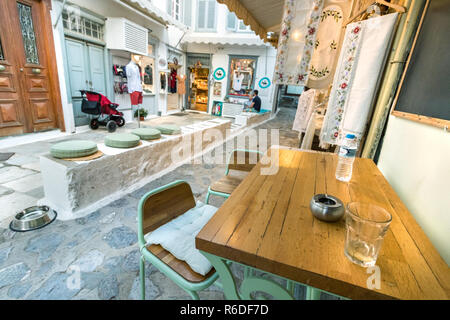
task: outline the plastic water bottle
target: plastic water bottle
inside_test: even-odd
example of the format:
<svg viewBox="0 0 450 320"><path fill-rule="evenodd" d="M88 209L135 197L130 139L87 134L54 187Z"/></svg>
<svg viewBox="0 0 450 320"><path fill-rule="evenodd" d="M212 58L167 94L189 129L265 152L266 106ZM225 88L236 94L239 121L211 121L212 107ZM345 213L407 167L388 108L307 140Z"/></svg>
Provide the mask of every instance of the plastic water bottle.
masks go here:
<svg viewBox="0 0 450 320"><path fill-rule="evenodd" d="M347 182L351 180L353 163L355 159L357 150L357 143L355 140L355 135L351 134L347 134L339 151L339 160L337 165L336 174L336 179L341 180L339 181Z"/></svg>

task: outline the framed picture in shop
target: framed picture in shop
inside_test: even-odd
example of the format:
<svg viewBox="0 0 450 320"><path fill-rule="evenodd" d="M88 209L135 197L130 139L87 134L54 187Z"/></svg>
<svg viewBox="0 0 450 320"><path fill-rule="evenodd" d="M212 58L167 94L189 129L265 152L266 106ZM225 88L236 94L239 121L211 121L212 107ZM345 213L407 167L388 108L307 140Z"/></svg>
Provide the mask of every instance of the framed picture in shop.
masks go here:
<svg viewBox="0 0 450 320"><path fill-rule="evenodd" d="M221 96L222 94L222 83L220 82L215 82L213 88L213 95L216 96Z"/></svg>
<svg viewBox="0 0 450 320"><path fill-rule="evenodd" d="M223 102L219 101L213 101L212 111L212 115L218 116L222 116Z"/></svg>

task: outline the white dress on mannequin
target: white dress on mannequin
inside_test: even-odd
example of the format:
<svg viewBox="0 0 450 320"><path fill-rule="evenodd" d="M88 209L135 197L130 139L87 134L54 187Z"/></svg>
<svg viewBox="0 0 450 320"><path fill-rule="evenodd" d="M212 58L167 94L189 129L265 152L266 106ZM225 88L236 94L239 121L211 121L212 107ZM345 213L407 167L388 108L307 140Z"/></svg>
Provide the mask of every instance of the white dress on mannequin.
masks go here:
<svg viewBox="0 0 450 320"><path fill-rule="evenodd" d="M142 92L143 90L139 68L135 62L134 61L130 61L130 62L126 67L127 82L128 90L129 93L138 92Z"/></svg>

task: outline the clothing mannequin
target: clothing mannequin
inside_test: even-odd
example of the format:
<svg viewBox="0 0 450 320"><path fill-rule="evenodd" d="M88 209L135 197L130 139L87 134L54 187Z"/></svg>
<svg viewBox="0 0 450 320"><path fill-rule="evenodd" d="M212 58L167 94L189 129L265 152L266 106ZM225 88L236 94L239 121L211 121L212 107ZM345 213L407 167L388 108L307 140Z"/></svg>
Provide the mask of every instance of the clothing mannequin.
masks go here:
<svg viewBox="0 0 450 320"><path fill-rule="evenodd" d="M237 93L239 93L240 92L242 88L242 84L244 77L245 76L238 71L236 71L234 75L233 84L233 90Z"/></svg>
<svg viewBox="0 0 450 320"><path fill-rule="evenodd" d="M133 56L132 59L126 67L126 71L128 82L128 91L130 94L131 103L132 107L132 113L134 114L135 110L135 106L138 106L143 103L143 91L141 73L139 66L137 65L135 61L139 61L139 56ZM139 110L138 113L138 127L140 127L140 121Z"/></svg>

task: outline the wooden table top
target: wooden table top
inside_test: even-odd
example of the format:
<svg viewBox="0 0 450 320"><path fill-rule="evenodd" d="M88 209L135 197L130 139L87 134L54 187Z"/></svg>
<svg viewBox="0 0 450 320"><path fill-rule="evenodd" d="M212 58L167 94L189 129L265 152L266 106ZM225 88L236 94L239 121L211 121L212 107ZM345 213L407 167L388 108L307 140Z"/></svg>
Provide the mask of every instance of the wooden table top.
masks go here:
<svg viewBox="0 0 450 320"><path fill-rule="evenodd" d="M349 184L335 180L336 154L298 151L287 149L270 149L269 152L279 152L279 172L275 175L260 175L261 162L254 168L197 236L196 245L200 250L339 295L353 299L450 299L450 268L442 258L372 160L359 158L355 160L352 179ZM339 197L345 204L353 201L370 202L383 207L391 213L393 218L378 257L377 264L380 268L381 288L372 290L366 285L371 274L364 268L350 262L344 255L345 227L344 219L336 223L326 223L314 218L309 209L309 203L314 194L325 193Z"/></svg>

